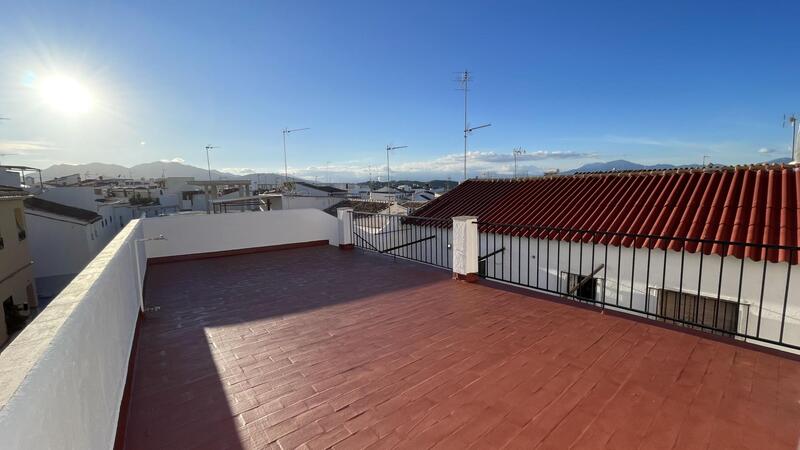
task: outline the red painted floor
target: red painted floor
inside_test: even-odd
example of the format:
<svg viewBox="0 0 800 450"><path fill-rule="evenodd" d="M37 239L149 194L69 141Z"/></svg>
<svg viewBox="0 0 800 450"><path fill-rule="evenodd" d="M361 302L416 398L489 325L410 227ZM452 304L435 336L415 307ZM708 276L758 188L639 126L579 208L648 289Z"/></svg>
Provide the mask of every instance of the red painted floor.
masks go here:
<svg viewBox="0 0 800 450"><path fill-rule="evenodd" d="M161 308L148 314L140 333L126 440L127 449L180 448L236 449L247 448L617 448L797 448L800 437L800 362L569 305L487 285L452 281L448 272L377 255L327 246L157 265L149 268L146 303Z"/></svg>

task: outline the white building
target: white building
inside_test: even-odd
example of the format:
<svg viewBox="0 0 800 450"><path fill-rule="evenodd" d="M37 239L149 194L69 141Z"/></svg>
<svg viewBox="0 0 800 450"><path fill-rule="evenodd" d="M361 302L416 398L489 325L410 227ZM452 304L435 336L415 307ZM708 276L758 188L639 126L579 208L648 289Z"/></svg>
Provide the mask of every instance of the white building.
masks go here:
<svg viewBox="0 0 800 450"><path fill-rule="evenodd" d="M8 186L0 186L0 304L4 313L0 317L0 348L4 345L8 337L22 328L30 313L31 309L37 306L36 290L34 280L33 262L29 248L30 241L29 230L23 212L23 200L29 195L18 187Z"/></svg>
<svg viewBox="0 0 800 450"><path fill-rule="evenodd" d="M293 185L292 193L301 196L332 197L343 197L347 196L348 190L338 188L333 186L323 185L319 185L303 182L295 182Z"/></svg>
<svg viewBox="0 0 800 450"><path fill-rule="evenodd" d="M40 288L40 296L44 298L54 296L78 273L82 270L117 233L119 229L114 215L102 216L96 212L62 204L35 197L28 197L24 203L29 241L29 248L34 261L34 273Z"/></svg>

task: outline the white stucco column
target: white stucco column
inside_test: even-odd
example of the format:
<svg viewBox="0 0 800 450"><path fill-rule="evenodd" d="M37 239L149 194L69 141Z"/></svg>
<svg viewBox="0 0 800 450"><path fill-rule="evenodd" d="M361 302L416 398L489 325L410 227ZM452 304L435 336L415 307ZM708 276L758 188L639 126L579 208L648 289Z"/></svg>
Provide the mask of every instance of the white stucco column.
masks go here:
<svg viewBox="0 0 800 450"><path fill-rule="evenodd" d="M478 229L477 222L478 218L473 216L460 216L458 217L453 217L453 244L452 248L453 274L453 278L472 282L477 280L479 251Z"/></svg>
<svg viewBox="0 0 800 450"><path fill-rule="evenodd" d="M353 208L347 207L340 208L337 208L337 216L339 223L339 246L343 249L349 249L353 248L352 231L353 233Z"/></svg>

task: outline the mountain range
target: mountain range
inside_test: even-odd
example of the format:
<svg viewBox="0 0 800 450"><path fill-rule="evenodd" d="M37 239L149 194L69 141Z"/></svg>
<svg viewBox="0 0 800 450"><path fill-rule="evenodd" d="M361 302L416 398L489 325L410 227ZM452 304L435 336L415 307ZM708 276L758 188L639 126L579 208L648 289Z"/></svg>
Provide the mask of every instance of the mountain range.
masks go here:
<svg viewBox="0 0 800 450"><path fill-rule="evenodd" d="M129 168L121 165L101 163L97 162L85 164L62 164L54 165L42 170L42 176L44 180L49 180L54 178L79 173L84 179L100 177L111 178L121 177L126 178L146 179L159 178L163 176L184 177L193 177L199 180L208 179L208 170L201 168L177 162L167 162L157 161L148 163L139 164ZM678 167L698 167L698 164L676 166L671 164L663 164L645 165L625 160L612 160L614 161L589 163L574 169L564 171L560 174L571 174L579 172L591 172L666 169ZM283 181L284 176L274 173L258 173L239 175L216 170L212 170L211 174L213 179L248 179L267 184L277 184ZM425 184L436 184L431 187L449 187L457 183L444 180L435 180ZM767 161L765 163L780 164L791 162L791 158L786 157ZM392 183L395 184L411 184L415 181L405 180ZM308 181L301 178L289 177L293 181Z"/></svg>
<svg viewBox="0 0 800 450"><path fill-rule="evenodd" d="M101 176L105 178L125 178L146 179L166 177L193 177L199 180L208 179L208 170L201 168L177 162L165 162L158 161L140 164L130 167L96 162L84 164L62 164L54 165L42 170L42 176L44 180L75 174L80 174L83 179L97 178ZM277 184L283 181L283 175L272 173L258 173L239 175L211 169L211 175L213 179L250 179L266 184ZM305 181L291 176L289 178L294 181Z"/></svg>
<svg viewBox="0 0 800 450"><path fill-rule="evenodd" d="M561 172L563 174L571 174L581 172L594 172L617 171L644 170L649 170L668 169L680 167L700 167L699 164L678 165L664 164L644 165L625 160L613 160L615 161L591 163L586 164L575 169L566 170ZM792 158L784 157L764 162L768 164L783 164L791 162Z"/></svg>

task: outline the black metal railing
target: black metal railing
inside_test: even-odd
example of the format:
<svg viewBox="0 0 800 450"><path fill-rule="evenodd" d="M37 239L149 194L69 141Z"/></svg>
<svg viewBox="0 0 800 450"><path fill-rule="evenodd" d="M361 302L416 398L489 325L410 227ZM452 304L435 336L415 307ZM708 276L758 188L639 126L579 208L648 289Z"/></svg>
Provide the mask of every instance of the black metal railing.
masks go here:
<svg viewBox="0 0 800 450"><path fill-rule="evenodd" d="M800 350L800 278L798 260L800 247L702 239L483 222L479 222L479 272L483 277L548 292L602 308L608 308L744 340L753 340L783 348Z"/></svg>
<svg viewBox="0 0 800 450"><path fill-rule="evenodd" d="M259 199L247 199L243 200L231 200L223 202L212 202L213 213L217 214L224 213L249 211L270 210L271 208L267 201Z"/></svg>
<svg viewBox="0 0 800 450"><path fill-rule="evenodd" d="M451 237L452 219L434 219L418 217L373 213L351 212L352 218L351 238L354 246L367 250L446 268L452 267Z"/></svg>

